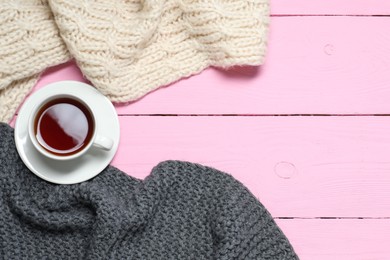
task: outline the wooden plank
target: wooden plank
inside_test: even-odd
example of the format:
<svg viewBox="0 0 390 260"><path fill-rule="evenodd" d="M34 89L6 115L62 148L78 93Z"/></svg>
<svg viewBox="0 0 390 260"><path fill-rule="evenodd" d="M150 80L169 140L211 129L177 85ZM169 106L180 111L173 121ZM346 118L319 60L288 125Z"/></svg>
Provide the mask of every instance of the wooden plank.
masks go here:
<svg viewBox="0 0 390 260"><path fill-rule="evenodd" d="M390 15L390 2L385 0L325 0L321 1L303 0L271 0L271 11L273 15Z"/></svg>
<svg viewBox="0 0 390 260"><path fill-rule="evenodd" d="M168 87L157 90L137 102L118 107L118 113L123 114L317 114L390 114L390 47L390 18L344 17L276 17L272 19L268 53L266 63L258 70L247 68L236 69L229 72L210 68L199 75L175 83ZM66 79L82 80L81 73L72 65L67 64L46 73L38 85L38 88L50 82Z"/></svg>
<svg viewBox="0 0 390 260"><path fill-rule="evenodd" d="M315 219L307 220L294 219L292 220L276 220L279 225L289 239L301 260L385 260L389 259L390 251L388 244L390 237L390 219L360 219L344 220L340 219L334 220Z"/></svg>
<svg viewBox="0 0 390 260"><path fill-rule="evenodd" d="M158 162L171 159L191 161L211 166L231 174L245 184L267 207L275 217L390 217L390 158L390 117L253 117L235 116L231 117L147 116L121 116L120 120L121 128L121 144L112 164L135 177L144 179Z"/></svg>

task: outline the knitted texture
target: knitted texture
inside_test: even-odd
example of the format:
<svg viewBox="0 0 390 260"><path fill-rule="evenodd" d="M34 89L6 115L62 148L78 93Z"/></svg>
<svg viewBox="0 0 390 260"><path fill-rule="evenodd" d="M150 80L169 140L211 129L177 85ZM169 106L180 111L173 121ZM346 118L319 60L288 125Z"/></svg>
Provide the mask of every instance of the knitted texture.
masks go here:
<svg viewBox="0 0 390 260"><path fill-rule="evenodd" d="M235 65L260 65L263 61L265 52L268 23L268 0L241 0L237 1L225 0L144 0L116 1L98 0L94 1L84 0L51 0L50 3L62 36L86 77L104 94L114 101L122 102L136 99L156 88L199 72L209 66L229 67Z"/></svg>
<svg viewBox="0 0 390 260"><path fill-rule="evenodd" d="M10 1L0 1L0 121L9 121L12 117L14 112L37 81L40 72L49 66L53 66L67 61L70 57L62 40L59 34L46 0L14 0Z"/></svg>
<svg viewBox="0 0 390 260"><path fill-rule="evenodd" d="M5 122L10 120L14 112L22 102L24 98L29 92L36 83L38 79L39 75L32 75L34 76L24 78L20 80L16 80L14 81L4 89L0 90L0 122Z"/></svg>
<svg viewBox="0 0 390 260"><path fill-rule="evenodd" d="M56 185L48 183L38 178L27 169L19 158L13 140L13 130L8 125L0 123L0 259L177 259L258 259L281 260L298 259L287 239L264 207L244 186L229 175L208 167L186 162L174 161L165 161L156 166L145 180L139 180L131 177L110 166L92 180L80 184L70 185Z"/></svg>
<svg viewBox="0 0 390 260"><path fill-rule="evenodd" d="M8 100L19 100L12 106L7 105L7 109L0 108L0 120L10 119L14 111L33 84L24 85L24 89L13 87L18 83L11 84L15 81L22 80L28 77L37 77L41 71L50 66L64 62L74 57L85 77L98 89L113 101L124 102L135 100L158 87L165 86L182 78L198 73L209 66L228 67L236 65L261 65L264 60L269 19L269 0L164 0L115 0L15 0L0 2L0 99L3 103L10 104ZM1 91L9 86L13 91Z"/></svg>

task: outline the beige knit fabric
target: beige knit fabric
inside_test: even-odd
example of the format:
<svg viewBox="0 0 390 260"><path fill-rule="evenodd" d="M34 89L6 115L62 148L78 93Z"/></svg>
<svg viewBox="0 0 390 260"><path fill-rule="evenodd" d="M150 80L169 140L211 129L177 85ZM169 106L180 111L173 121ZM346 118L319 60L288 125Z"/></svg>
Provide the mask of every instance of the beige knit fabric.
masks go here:
<svg viewBox="0 0 390 260"><path fill-rule="evenodd" d="M5 35L9 45L0 47L0 56L9 57L5 63L2 58L0 65L0 89L6 88L12 82L38 73L48 66L70 59L63 42L85 76L92 84L113 101L120 102L135 100L155 89L200 72L209 66L228 67L236 65L261 65L264 60L269 19L269 0L92 0L49 0L49 7L45 0L23 0L1 5L2 10L7 10L8 15L0 14L0 35ZM14 87L12 92L0 92L0 100L9 93L18 91ZM22 7L15 2L22 2L27 5ZM13 30L6 32L11 23ZM31 86L24 88L23 95Z"/></svg>
<svg viewBox="0 0 390 260"><path fill-rule="evenodd" d="M70 57L65 45L60 37L56 26L46 0L15 0L9 1L1 0L0 3L0 121L9 121L12 117L15 111L27 94L35 84L41 71L48 67L56 65L67 61Z"/></svg>
<svg viewBox="0 0 390 260"><path fill-rule="evenodd" d="M99 0L92 1L84 0L51 0L50 3L62 36L86 77L104 94L114 101L120 102L137 99L146 93L159 87L199 72L209 66L258 65L263 62L266 44L266 36L268 25L268 2L263 0L138 0L119 1Z"/></svg>
<svg viewBox="0 0 390 260"><path fill-rule="evenodd" d="M25 97L36 83L38 79L38 75L32 75L34 76L24 78L20 80L16 80L14 81L4 89L0 90L0 122L7 122L12 119L14 113Z"/></svg>

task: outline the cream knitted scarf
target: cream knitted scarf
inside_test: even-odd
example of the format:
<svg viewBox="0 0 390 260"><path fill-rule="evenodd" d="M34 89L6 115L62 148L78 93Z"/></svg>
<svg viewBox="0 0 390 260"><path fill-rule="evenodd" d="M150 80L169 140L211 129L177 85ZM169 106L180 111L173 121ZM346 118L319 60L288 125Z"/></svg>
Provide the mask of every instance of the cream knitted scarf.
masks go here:
<svg viewBox="0 0 390 260"><path fill-rule="evenodd" d="M228 67L238 65L260 65L264 60L269 19L269 0L84 0L14 0L0 2L0 121L9 121L17 108L35 84L41 72L48 67L63 63L74 58L86 78L100 91L114 102L123 102L135 100L157 88L200 72L209 66Z"/></svg>

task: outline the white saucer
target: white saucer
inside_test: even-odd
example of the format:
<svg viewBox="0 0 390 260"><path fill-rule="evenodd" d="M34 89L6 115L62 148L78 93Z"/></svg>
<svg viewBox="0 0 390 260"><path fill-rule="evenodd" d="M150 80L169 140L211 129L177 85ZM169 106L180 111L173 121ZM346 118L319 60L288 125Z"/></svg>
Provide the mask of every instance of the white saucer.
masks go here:
<svg viewBox="0 0 390 260"><path fill-rule="evenodd" d="M117 150L120 136L120 131L119 122L115 108L109 100L92 86L81 82L71 81L63 81L50 84L31 95L20 109L15 126L15 141L17 150L21 158L25 164L34 174L43 179L50 182L60 184L73 184L85 181L94 177L102 171L112 160ZM114 142L113 148L109 151L104 151L100 149L92 147L88 152L79 158L67 161L56 161L45 157L38 152L33 145L28 135L28 122L31 111L36 104L47 97L58 93L65 94L73 94L85 100L96 114L96 128L98 133L104 136L111 138Z"/></svg>

